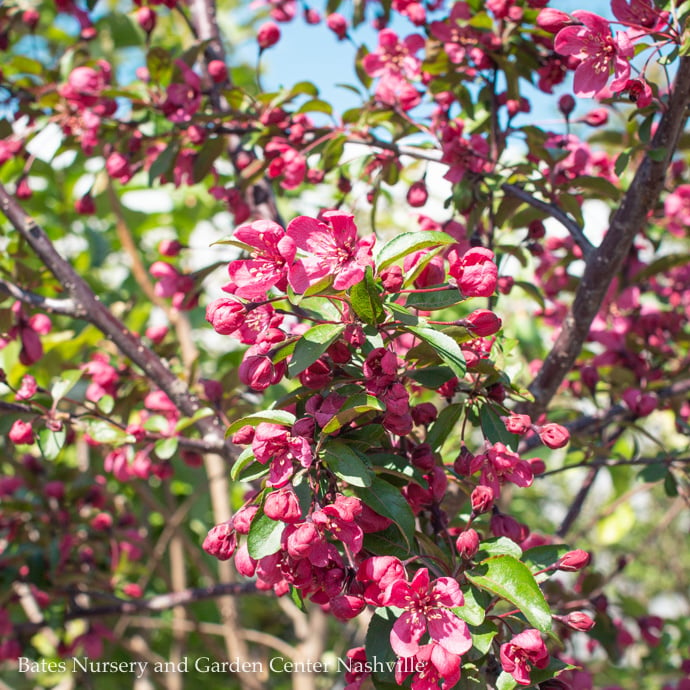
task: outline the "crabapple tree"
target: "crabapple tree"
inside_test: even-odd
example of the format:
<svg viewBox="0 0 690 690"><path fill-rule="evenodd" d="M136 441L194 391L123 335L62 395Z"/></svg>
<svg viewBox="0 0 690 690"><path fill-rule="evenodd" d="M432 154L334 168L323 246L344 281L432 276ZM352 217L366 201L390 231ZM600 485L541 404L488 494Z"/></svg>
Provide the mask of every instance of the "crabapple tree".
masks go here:
<svg viewBox="0 0 690 690"><path fill-rule="evenodd" d="M150 687L327 688L365 689L662 688L680 690L690 687L689 559L678 545L687 533L690 364L690 178L686 124L690 99L690 2L634 0L567 12L557 0L372 0L368 2L259 0L248 6L212 0L58 1L9 0L0 6L0 212L0 463L0 663L15 687L119 687L135 678ZM339 61L336 91L306 71L278 89L265 88L290 37L319 48L314 60Z"/></svg>

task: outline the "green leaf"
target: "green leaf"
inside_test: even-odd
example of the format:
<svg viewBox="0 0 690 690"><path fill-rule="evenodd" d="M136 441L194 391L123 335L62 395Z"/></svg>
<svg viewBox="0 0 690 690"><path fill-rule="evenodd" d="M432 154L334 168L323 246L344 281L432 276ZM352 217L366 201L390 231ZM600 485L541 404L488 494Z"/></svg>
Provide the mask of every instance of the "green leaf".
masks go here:
<svg viewBox="0 0 690 690"><path fill-rule="evenodd" d="M173 457L177 450L178 446L178 438L174 437L161 439L155 443L154 449L157 456L162 460L167 460Z"/></svg>
<svg viewBox="0 0 690 690"><path fill-rule="evenodd" d="M486 438L492 443L502 443L514 451L517 450L519 442L519 436L508 431L499 416L490 405L486 404L481 407L479 414L481 428Z"/></svg>
<svg viewBox="0 0 690 690"><path fill-rule="evenodd" d="M226 435L227 436L235 433L245 426L250 426L255 427L262 423L269 423L291 427L297 419L292 413L282 410L265 410L260 412L249 415L233 422L227 430Z"/></svg>
<svg viewBox="0 0 690 690"><path fill-rule="evenodd" d="M173 63L170 52L157 46L150 49L147 54L146 61L147 67L151 81L155 84L163 84L168 83L172 75Z"/></svg>
<svg viewBox="0 0 690 690"><path fill-rule="evenodd" d="M201 182L211 170L216 160L223 152L226 146L226 142L224 137L215 137L206 140L196 155L194 160L192 178L194 183Z"/></svg>
<svg viewBox="0 0 690 690"><path fill-rule="evenodd" d="M99 443L116 446L120 446L127 443L135 443L136 439L133 435L127 434L124 430L117 427L104 420L94 420L89 423L87 429L88 435L95 441Z"/></svg>
<svg viewBox="0 0 690 690"><path fill-rule="evenodd" d="M149 186L153 186L156 179L164 175L169 177L180 149L180 141L173 139L163 151L158 156L151 165L149 172Z"/></svg>
<svg viewBox="0 0 690 690"><path fill-rule="evenodd" d="M446 363L458 378L463 378L466 372L466 363L460 347L456 341L446 334L428 327L422 327L406 326L406 330L412 333L428 344L432 346L437 355Z"/></svg>
<svg viewBox="0 0 690 690"><path fill-rule="evenodd" d="M329 102L319 99L311 99L300 106L296 112L300 113L309 112L320 112L331 116L333 112L333 106Z"/></svg>
<svg viewBox="0 0 690 690"><path fill-rule="evenodd" d="M431 311L451 307L463 301L463 297L456 288L447 288L435 292L413 293L408 295L405 306L409 308L414 308L427 311Z"/></svg>
<svg viewBox="0 0 690 690"><path fill-rule="evenodd" d="M560 558L571 550L570 546L563 544L553 545L549 544L536 547L525 551L521 559L533 573L547 568L557 562Z"/></svg>
<svg viewBox="0 0 690 690"><path fill-rule="evenodd" d="M237 481L241 472L255 461L253 450L250 445L250 447L244 449L230 468L230 476L233 481Z"/></svg>
<svg viewBox="0 0 690 690"><path fill-rule="evenodd" d="M291 361L288 365L289 376L295 377L319 359L329 346L337 340L345 328L345 324L319 324L306 331L296 343Z"/></svg>
<svg viewBox="0 0 690 690"><path fill-rule="evenodd" d="M195 412L192 417L184 417L176 424L175 429L176 432L180 432L195 424L199 420L215 415L214 410L208 407L203 407Z"/></svg>
<svg viewBox="0 0 690 690"><path fill-rule="evenodd" d="M397 660L397 656L390 646L390 634L396 619L391 610L386 608L377 608L369 623L365 639L365 647L367 660L378 662L373 670L375 679L385 682L395 682L394 672Z"/></svg>
<svg viewBox="0 0 690 690"><path fill-rule="evenodd" d="M62 372L59 378L54 379L51 389L51 396L55 405L75 386L82 376L83 372L81 369L75 369Z"/></svg>
<svg viewBox="0 0 690 690"><path fill-rule="evenodd" d="M496 681L496 690L513 690L518 687L517 681L510 674L503 670Z"/></svg>
<svg viewBox="0 0 690 690"><path fill-rule="evenodd" d="M399 234L384 244L376 257L377 272L381 270L410 254L417 251L430 247L453 244L457 240L446 233L435 231L429 231L425 232L411 232Z"/></svg>
<svg viewBox="0 0 690 690"><path fill-rule="evenodd" d="M106 415L109 415L113 411L115 402L113 397L109 395L103 395L96 404L99 410Z"/></svg>
<svg viewBox="0 0 690 690"><path fill-rule="evenodd" d="M250 528L247 540L247 547L250 556L257 560L275 553L280 550L282 534L286 526L286 523L273 520L268 517L260 510L253 519Z"/></svg>
<svg viewBox="0 0 690 690"><path fill-rule="evenodd" d="M426 441L431 447L435 451L440 449L457 424L465 408L462 404L457 403L449 405L442 410L431 426L427 435Z"/></svg>
<svg viewBox="0 0 690 690"><path fill-rule="evenodd" d="M424 386L433 390L437 390L443 385L453 378L454 376L450 369L445 366L431 366L413 370L408 370L406 375Z"/></svg>
<svg viewBox="0 0 690 690"><path fill-rule="evenodd" d="M384 555L393 556L403 560L411 556L410 548L401 543L400 534L398 529L395 525L391 525L385 529L374 533L369 533L364 535L363 548L370 552L379 555Z"/></svg>
<svg viewBox="0 0 690 690"><path fill-rule="evenodd" d="M513 541L506 537L494 537L481 542L479 551L476 558L484 559L490 556L503 555L510 555L517 559L521 559L522 555L522 549Z"/></svg>
<svg viewBox="0 0 690 690"><path fill-rule="evenodd" d="M364 280L357 283L350 289L350 298L352 308L359 318L367 324L376 325L384 319L385 315L380 295L373 278L373 273L371 267L367 267L365 273Z"/></svg>
<svg viewBox="0 0 690 690"><path fill-rule="evenodd" d="M498 628L492 623L487 621L469 631L472 637L473 646L468 655L467 660L479 659L490 651L492 642L495 637L498 633Z"/></svg>
<svg viewBox="0 0 690 690"><path fill-rule="evenodd" d="M37 438L40 451L46 460L51 461L55 460L58 456L66 440L66 431L64 428L58 431L53 431L47 428L42 428L38 433Z"/></svg>
<svg viewBox="0 0 690 690"><path fill-rule="evenodd" d="M629 162L631 154L631 149L626 149L618 155L614 168L614 171L617 176L621 176L625 170Z"/></svg>
<svg viewBox="0 0 690 690"><path fill-rule="evenodd" d="M397 525L409 546L413 542L415 527L415 518L409 505L398 489L379 477L375 477L369 487L355 487L355 494L377 513L392 520Z"/></svg>
<svg viewBox="0 0 690 690"><path fill-rule="evenodd" d="M464 602L463 606L453 608L454 614L472 626L476 626L480 625L484 622L486 614L486 606L488 602L484 601L481 602L477 600L487 596L470 585L462 588L464 598Z"/></svg>
<svg viewBox="0 0 690 690"><path fill-rule="evenodd" d="M499 555L488 558L466 574L467 579L474 585L508 601L518 608L534 627L544 632L550 631L552 626L551 611L534 577L525 564L510 555Z"/></svg>
<svg viewBox="0 0 690 690"><path fill-rule="evenodd" d="M376 397L363 393L359 393L352 396L346 400L340 410L327 422L322 431L327 434L335 432L359 416L367 412L374 411L381 411L385 410L385 406Z"/></svg>
<svg viewBox="0 0 690 690"><path fill-rule="evenodd" d="M324 459L328 467L340 478L352 486L365 487L371 487L374 476L366 457L351 446L341 441L336 440L327 442L324 446Z"/></svg>

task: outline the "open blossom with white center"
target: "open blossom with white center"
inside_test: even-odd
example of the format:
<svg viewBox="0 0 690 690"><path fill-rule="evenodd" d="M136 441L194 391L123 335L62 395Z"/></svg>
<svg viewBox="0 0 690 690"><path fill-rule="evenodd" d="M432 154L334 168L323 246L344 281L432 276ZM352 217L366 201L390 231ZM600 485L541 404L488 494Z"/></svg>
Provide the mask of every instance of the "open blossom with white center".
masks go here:
<svg viewBox="0 0 690 690"><path fill-rule="evenodd" d="M391 584L386 591L383 598L385 605L398 607L405 610L395 623L390 634L391 647L399 657L412 657L420 651L420 642L425 632L448 653L459 655L466 653L472 646L472 640L467 624L448 609L464 605L464 598L457 581L448 577L441 577L430 583L428 568L422 568L416 572L411 582L399 580Z"/></svg>
<svg viewBox="0 0 690 690"><path fill-rule="evenodd" d="M289 282L295 292L302 294L310 287L328 276L333 276L332 287L337 290L346 290L364 278L366 266L373 266L371 251L374 241L373 235L359 240L353 215L338 211L327 211L321 215L325 222L304 216L297 217L288 224L286 232L296 247L304 252L305 256L295 262L290 271Z"/></svg>
<svg viewBox="0 0 690 690"><path fill-rule="evenodd" d="M576 10L571 15L581 21L582 25L565 27L556 35L554 46L556 52L562 55L570 55L580 60L574 76L574 90L577 95L584 97L594 97L605 88L613 70L615 78L609 85L610 91L617 92L623 90L630 76L631 69L629 61L634 55L634 49L629 35L624 32L618 32L614 38L611 33L609 22L596 14L583 10Z"/></svg>

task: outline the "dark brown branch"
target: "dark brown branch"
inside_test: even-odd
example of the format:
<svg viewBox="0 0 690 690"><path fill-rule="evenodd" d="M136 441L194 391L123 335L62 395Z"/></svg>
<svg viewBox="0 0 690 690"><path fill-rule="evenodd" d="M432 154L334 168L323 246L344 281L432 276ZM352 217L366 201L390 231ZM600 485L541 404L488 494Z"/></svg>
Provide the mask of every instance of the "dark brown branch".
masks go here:
<svg viewBox="0 0 690 690"><path fill-rule="evenodd" d="M73 317L83 317L83 314L79 314L74 300L68 298L62 299L48 298L33 292L24 289L10 282L0 279L0 292L4 293L14 298L31 307L39 309L43 312L55 314L60 314Z"/></svg>
<svg viewBox="0 0 690 690"><path fill-rule="evenodd" d="M577 358L588 335L591 324L599 310L612 280L618 273L631 248L634 239L646 224L649 212L655 208L662 190L666 172L687 118L687 107L690 100L690 58L684 56L680 62L675 85L666 111L660 121L651 145L651 149L663 149L666 153L660 161L646 155L612 219L609 229L602 242L588 261L574 300L555 343L530 387L535 400L527 409L534 419L545 410Z"/></svg>
<svg viewBox="0 0 690 690"><path fill-rule="evenodd" d="M124 326L97 297L87 283L78 275L70 264L58 253L53 244L41 227L30 217L0 183L0 209L14 227L22 236L71 297L75 306L73 316L84 319L95 326L115 343L119 350L142 370L152 382L165 392L184 416L192 417L202 406L198 398L191 393L186 384L173 373L164 362L135 335ZM216 416L202 418L196 423L208 448L224 454L228 460L235 456L234 448L225 442L223 425Z"/></svg>
<svg viewBox="0 0 690 690"><path fill-rule="evenodd" d="M584 234L582 228L569 215L553 204L538 199L520 187L512 184L506 183L500 186L504 192L547 214L559 222L564 226L581 250L586 261L590 259L594 252L595 248Z"/></svg>
<svg viewBox="0 0 690 690"><path fill-rule="evenodd" d="M595 466L591 467L581 487L556 533L557 536L562 538L566 535L582 510L585 501L591 489L599 471L600 467Z"/></svg>
<svg viewBox="0 0 690 690"><path fill-rule="evenodd" d="M115 603L107 605L84 608L75 606L66 612L62 619L63 623L74 620L89 618L97 618L109 616L119 616L147 612L168 610L178 606L190 605L199 601L227 596L234 596L257 593L255 581L244 583L222 583L202 588L191 588L176 592L172 592L144 599L132 600L123 600L117 599ZM20 632L27 633L45 626L45 622L41 621L15 626Z"/></svg>

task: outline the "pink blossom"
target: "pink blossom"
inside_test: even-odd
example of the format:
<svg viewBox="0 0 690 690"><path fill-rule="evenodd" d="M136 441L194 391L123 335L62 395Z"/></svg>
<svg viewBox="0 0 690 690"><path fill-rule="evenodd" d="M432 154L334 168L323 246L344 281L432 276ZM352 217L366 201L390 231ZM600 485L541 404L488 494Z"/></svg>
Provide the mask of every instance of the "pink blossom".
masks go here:
<svg viewBox="0 0 690 690"><path fill-rule="evenodd" d="M328 211L322 214L323 221L304 216L299 216L290 222L286 231L288 236L306 256L297 260L290 270L289 281L295 292L302 294L311 286L332 275L332 287L337 290L346 290L363 279L366 267L373 265L371 251L374 240L374 235L358 240L353 215L338 211Z"/></svg>
<svg viewBox="0 0 690 690"><path fill-rule="evenodd" d="M534 629L528 629L514 637L510 642L502 645L500 649L500 659L504 670L512 675L517 682L522 685L530 685L530 673L532 665L541 670L549 665L549 653L538 631Z"/></svg>
<svg viewBox="0 0 690 690"><path fill-rule="evenodd" d="M651 87L645 79L639 78L638 79L628 80L625 85L623 91L628 93L630 98L639 108L643 108L651 104L653 99Z"/></svg>
<svg viewBox="0 0 690 690"><path fill-rule="evenodd" d="M421 568L415 574L411 582L400 580L393 582L386 591L383 598L386 605L400 607L404 612L396 621L390 633L390 643L395 653L402 657L412 657L420 651L420 641L425 632L447 652L454 655L462 655L472 647L472 639L466 623L447 609L464 605L464 598L457 581L449 577L441 577L431 583L428 568Z"/></svg>
<svg viewBox="0 0 690 690"><path fill-rule="evenodd" d="M363 59L362 65L368 76L381 78L376 88L376 98L384 104L392 105L399 104L406 110L411 108L419 103L420 95L409 82L420 77L421 71L420 67L421 62L414 54L424 46L424 38L417 34L413 34L400 41L396 33L390 29L384 29L379 32L379 46L375 51L366 55Z"/></svg>
<svg viewBox="0 0 690 690"><path fill-rule="evenodd" d="M492 311L485 309L477 309L471 313L463 320L461 325L465 326L473 336L484 337L494 334L502 327L502 320Z"/></svg>
<svg viewBox="0 0 690 690"><path fill-rule="evenodd" d="M203 543L202 548L208 553L223 561L229 559L233 554L237 546L237 537L231 522L226 522L214 526L208 533Z"/></svg>
<svg viewBox="0 0 690 690"><path fill-rule="evenodd" d="M481 484L491 487L496 497L500 492L500 484L507 481L524 488L530 486L533 481L533 475L530 463L522 459L503 444L499 442L488 449L485 454L477 456L470 462L470 470L472 474L481 468Z"/></svg>
<svg viewBox="0 0 690 690"><path fill-rule="evenodd" d="M271 492L267 496L264 503L264 513L271 519L288 523L294 523L299 522L302 518L302 513L297 496L292 488L286 488Z"/></svg>
<svg viewBox="0 0 690 690"><path fill-rule="evenodd" d="M305 157L283 138L275 137L265 145L266 158L269 162L267 174L270 179L281 177L280 185L285 189L295 189L303 182L307 172L307 165Z"/></svg>
<svg viewBox="0 0 690 690"><path fill-rule="evenodd" d="M454 2L450 15L446 21L433 21L429 26L430 32L434 37L443 42L443 48L449 59L454 64L473 62L477 69L483 69L490 65L490 61L481 44L484 39L480 31L467 24L468 20L472 18L472 12L466 2ZM469 77L476 73L474 68L465 67L466 73Z"/></svg>
<svg viewBox="0 0 690 690"><path fill-rule="evenodd" d="M444 178L455 184L463 180L468 171L476 173L489 172L493 166L488 159L489 153L489 146L486 140L479 134L473 134L468 138L463 138L464 123L459 120L454 120L441 127L440 137L442 150L441 161L449 166Z"/></svg>
<svg viewBox="0 0 690 690"><path fill-rule="evenodd" d="M295 255L295 241L287 236L284 229L275 222L267 220L258 220L239 226L234 233L234 239L246 245L252 250L251 259L233 261L227 266L232 283L232 289L226 289L241 297L251 299L264 299L268 290L275 286L280 290L286 290L288 269L292 263Z"/></svg>
<svg viewBox="0 0 690 690"><path fill-rule="evenodd" d="M15 396L17 400L27 400L34 396L38 387L35 378L28 374L23 376L20 387L17 391Z"/></svg>
<svg viewBox="0 0 690 690"><path fill-rule="evenodd" d="M174 62L182 81L171 82L166 91L166 99L161 105L161 110L171 122L177 123L188 122L199 109L201 104L201 79L188 65L179 59Z"/></svg>
<svg viewBox="0 0 690 690"><path fill-rule="evenodd" d="M656 8L651 0L611 0L611 9L615 17L622 22L626 24L644 29L644 31L634 32L629 32L632 36L636 37L653 33L661 30L668 24L669 13L665 11L661 11Z"/></svg>
<svg viewBox="0 0 690 690"><path fill-rule="evenodd" d="M559 424L554 423L550 423L544 425L538 429L538 433L541 440L547 447L554 449L561 448L568 444L570 437L568 429Z"/></svg>
<svg viewBox="0 0 690 690"><path fill-rule="evenodd" d="M252 448L257 461L263 464L271 463L268 485L278 488L284 486L290 479L293 473L293 462L305 468L310 466L313 458L311 448L305 437L291 436L288 430L281 426L268 423L262 423L257 426L252 444Z"/></svg>
<svg viewBox="0 0 690 690"><path fill-rule="evenodd" d="M530 430L532 423L529 415L513 413L508 417L502 418L507 429L510 433L523 435Z"/></svg>
<svg viewBox="0 0 690 690"><path fill-rule="evenodd" d="M339 40L344 40L347 36L348 24L346 19L340 13L332 13L327 16L326 21L328 28L335 33Z"/></svg>
<svg viewBox="0 0 690 690"><path fill-rule="evenodd" d="M614 92L622 90L630 76L631 70L629 60L635 53L629 35L623 32L618 32L615 38L611 35L609 23L606 19L585 10L576 10L572 14L583 23L579 26L566 26L556 35L554 45L556 52L577 57L581 61L575 71L574 90L577 95L584 97L593 97L606 88L612 69L615 77L608 87Z"/></svg>
<svg viewBox="0 0 690 690"><path fill-rule="evenodd" d="M461 675L460 665L461 659L459 655L448 652L442 645L433 642L420 647L413 657L400 657L396 665L395 674L396 682L400 685L411 672L415 674L410 686L412 690L437 690L439 681L441 684L441 690L447 690L456 687Z"/></svg>
<svg viewBox="0 0 690 690"><path fill-rule="evenodd" d="M12 425L7 436L11 442L15 444L33 444L35 439L32 424L29 422L25 422L22 420L16 420Z"/></svg>
<svg viewBox="0 0 690 690"><path fill-rule="evenodd" d="M274 364L270 355L272 348L272 343L263 341L250 346L245 353L238 370L238 374L241 381L255 390L261 391L278 382L286 372L287 366L286 362L282 361Z"/></svg>
<svg viewBox="0 0 690 690"><path fill-rule="evenodd" d="M460 260L451 263L449 274L457 280L459 289L465 297L488 297L496 290L498 268L494 262L494 253L489 249L478 247L471 249L464 254Z"/></svg>

